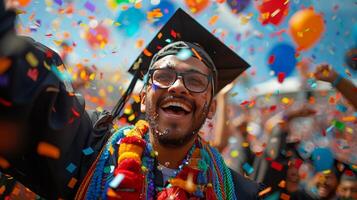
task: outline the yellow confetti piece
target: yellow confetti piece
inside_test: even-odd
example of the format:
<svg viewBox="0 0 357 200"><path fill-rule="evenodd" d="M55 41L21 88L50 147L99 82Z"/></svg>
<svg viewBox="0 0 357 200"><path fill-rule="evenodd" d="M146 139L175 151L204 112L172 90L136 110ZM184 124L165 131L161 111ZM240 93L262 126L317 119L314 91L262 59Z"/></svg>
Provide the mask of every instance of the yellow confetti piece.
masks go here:
<svg viewBox="0 0 357 200"><path fill-rule="evenodd" d="M243 142L242 145L241 143L242 147L246 147L244 148L249 147L249 143L248 142Z"/></svg>
<svg viewBox="0 0 357 200"><path fill-rule="evenodd" d="M30 67L37 67L38 65L38 61L34 54L32 52L28 52L25 57L27 62L32 66Z"/></svg>
<svg viewBox="0 0 357 200"><path fill-rule="evenodd" d="M1 157L0 158L0 167L3 169L7 169L10 165L10 163L5 159Z"/></svg>
<svg viewBox="0 0 357 200"><path fill-rule="evenodd" d="M330 174L331 172L331 170L325 170L321 173L326 174Z"/></svg>
<svg viewBox="0 0 357 200"><path fill-rule="evenodd" d="M285 97L283 98L282 98L281 102L285 104L288 104L290 102L289 98Z"/></svg>
<svg viewBox="0 0 357 200"><path fill-rule="evenodd" d="M237 150L233 150L233 152L232 150L230 154L232 158L235 158L239 156L239 152Z"/></svg>
<svg viewBox="0 0 357 200"><path fill-rule="evenodd" d="M77 180L77 179L72 177L67 186L70 188L74 188L75 184L76 186Z"/></svg>
<svg viewBox="0 0 357 200"><path fill-rule="evenodd" d="M136 117L134 113L132 114L128 117L128 121L133 121Z"/></svg>
<svg viewBox="0 0 357 200"><path fill-rule="evenodd" d="M46 142L40 142L37 147L37 153L40 155L48 157L55 159L58 159L60 156L60 152L59 148L53 145Z"/></svg>
<svg viewBox="0 0 357 200"><path fill-rule="evenodd" d="M138 39L136 42L136 46L135 44L136 48L142 48L144 43L144 40L142 39Z"/></svg>
<svg viewBox="0 0 357 200"><path fill-rule="evenodd" d="M11 60L9 58L3 57L1 58L0 59L0 75L4 73L10 68L11 64Z"/></svg>
<svg viewBox="0 0 357 200"><path fill-rule="evenodd" d="M218 15L213 15L215 16L212 16L209 20L208 24L212 26L213 25L218 21L219 17Z"/></svg>

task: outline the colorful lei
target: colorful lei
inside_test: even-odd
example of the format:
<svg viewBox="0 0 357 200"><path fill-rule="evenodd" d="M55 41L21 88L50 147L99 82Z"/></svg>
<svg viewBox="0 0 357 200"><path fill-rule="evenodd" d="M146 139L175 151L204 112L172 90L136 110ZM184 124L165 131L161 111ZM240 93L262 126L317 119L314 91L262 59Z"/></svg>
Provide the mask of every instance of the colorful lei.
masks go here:
<svg viewBox="0 0 357 200"><path fill-rule="evenodd" d="M224 162L220 154L199 137L180 166L176 177L169 179L167 186L163 188L155 187L155 178L154 171L156 155L148 139L148 123L142 120L137 122L135 126L125 127L116 132L110 139L92 166L77 192L76 199L107 199L112 200L123 199L127 200L132 199L146 199L151 200L155 199L159 200L176 199L182 200L189 199L206 199L211 200L236 199L232 177L230 171ZM114 171L109 169L114 169L116 163Z"/></svg>

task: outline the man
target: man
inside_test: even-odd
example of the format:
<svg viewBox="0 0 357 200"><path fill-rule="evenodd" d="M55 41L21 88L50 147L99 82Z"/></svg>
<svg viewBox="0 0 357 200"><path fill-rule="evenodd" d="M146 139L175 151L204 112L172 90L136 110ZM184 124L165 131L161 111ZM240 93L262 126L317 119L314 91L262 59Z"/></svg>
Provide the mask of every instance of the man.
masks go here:
<svg viewBox="0 0 357 200"><path fill-rule="evenodd" d="M139 77L147 73L142 94L141 108L146 114L147 122L139 121L135 127L125 127L118 130L112 129L113 116L107 112L86 114L81 97L69 90L69 86L59 79L62 71L61 64L51 50L38 43L14 36L12 23L0 34L2 47L10 47L21 42L21 48L0 48L3 70L1 75L10 81L0 87L0 121L7 124L16 122L19 126L10 126L4 132L5 136L15 132L17 136L13 144L0 153L0 166L4 172L10 174L39 195L51 199L65 198L90 199L258 199L259 186L254 183L231 171L224 163L219 153L200 138L198 132L206 118L211 118L214 114L216 105L214 95L247 68L248 64L195 21L180 8L139 57L131 69L135 76L124 99L129 95ZM1 18L7 21L15 15L6 12ZM119 104L113 112L115 116L123 104Z"/></svg>
<svg viewBox="0 0 357 200"><path fill-rule="evenodd" d="M350 200L357 199L357 185L356 174L350 170L348 171L352 173L346 173L347 171L341 176L339 185L338 185L336 193L339 200Z"/></svg>

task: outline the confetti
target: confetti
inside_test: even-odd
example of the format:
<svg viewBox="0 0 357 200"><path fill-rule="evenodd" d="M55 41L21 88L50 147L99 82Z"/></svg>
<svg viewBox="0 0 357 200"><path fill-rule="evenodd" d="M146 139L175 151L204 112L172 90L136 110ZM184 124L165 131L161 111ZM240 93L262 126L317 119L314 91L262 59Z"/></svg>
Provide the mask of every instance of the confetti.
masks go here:
<svg viewBox="0 0 357 200"><path fill-rule="evenodd" d="M177 54L177 58L181 60L186 60L192 56L192 52L188 49L184 49L180 50Z"/></svg>
<svg viewBox="0 0 357 200"><path fill-rule="evenodd" d="M58 159L60 156L60 151L58 147L57 147L52 144L45 142L39 142L38 146L37 147L37 152L39 155L55 159Z"/></svg>
<svg viewBox="0 0 357 200"><path fill-rule="evenodd" d="M212 16L209 20L208 24L211 26L215 24L219 18L219 16L217 15L213 15L215 16Z"/></svg>
<svg viewBox="0 0 357 200"><path fill-rule="evenodd" d="M339 131L343 131L345 128L345 124L342 122L335 120L333 122L333 126L339 130Z"/></svg>
<svg viewBox="0 0 357 200"><path fill-rule="evenodd" d="M7 169L10 165L10 164L7 160L0 156L0 167L3 169Z"/></svg>
<svg viewBox="0 0 357 200"><path fill-rule="evenodd" d="M281 72L279 72L278 75L278 81L279 83L283 83L285 78L285 73Z"/></svg>
<svg viewBox="0 0 357 200"><path fill-rule="evenodd" d="M93 149L90 147L87 148L82 150L82 152L85 153L83 154L87 156L93 153L94 153Z"/></svg>
<svg viewBox="0 0 357 200"><path fill-rule="evenodd" d="M0 59L0 75L1 75L7 71L10 67L12 62L11 61L9 58L3 57L1 58Z"/></svg>
<svg viewBox="0 0 357 200"><path fill-rule="evenodd" d="M32 52L28 52L25 57L27 62L29 63L31 67L37 67L39 62L38 61L34 54Z"/></svg>
<svg viewBox="0 0 357 200"><path fill-rule="evenodd" d="M94 12L96 8L94 4L89 1L86 1L86 3L84 5L85 8L91 12Z"/></svg>
<svg viewBox="0 0 357 200"><path fill-rule="evenodd" d="M77 182L77 179L72 177L68 183L67 186L70 188L74 188Z"/></svg>
<svg viewBox="0 0 357 200"><path fill-rule="evenodd" d="M344 113L347 111L347 107L341 104L337 104L336 107L337 110Z"/></svg>
<svg viewBox="0 0 357 200"><path fill-rule="evenodd" d="M38 69L34 68L35 69L28 69L27 76L34 81L38 81L37 80L39 74Z"/></svg>
<svg viewBox="0 0 357 200"><path fill-rule="evenodd" d="M258 196L262 196L270 192L272 189L273 188L269 187L263 190L258 193Z"/></svg>
<svg viewBox="0 0 357 200"><path fill-rule="evenodd" d="M235 158L239 156L239 152L237 150L233 150L233 152L232 150L230 154L232 158Z"/></svg>
<svg viewBox="0 0 357 200"><path fill-rule="evenodd" d="M76 168L77 168L76 165L75 165L72 163L70 163L66 168L67 171L71 173L73 173Z"/></svg>
<svg viewBox="0 0 357 200"><path fill-rule="evenodd" d="M271 167L276 170L279 171L281 171L283 169L283 165L278 162L274 161L271 163Z"/></svg>
<svg viewBox="0 0 357 200"><path fill-rule="evenodd" d="M245 172L249 175L253 173L254 172L254 168L248 163L244 163L242 167Z"/></svg>
<svg viewBox="0 0 357 200"><path fill-rule="evenodd" d="M117 188L122 181L123 181L124 177L124 175L120 173L118 174L114 177L114 178L109 184L110 187L113 188Z"/></svg>

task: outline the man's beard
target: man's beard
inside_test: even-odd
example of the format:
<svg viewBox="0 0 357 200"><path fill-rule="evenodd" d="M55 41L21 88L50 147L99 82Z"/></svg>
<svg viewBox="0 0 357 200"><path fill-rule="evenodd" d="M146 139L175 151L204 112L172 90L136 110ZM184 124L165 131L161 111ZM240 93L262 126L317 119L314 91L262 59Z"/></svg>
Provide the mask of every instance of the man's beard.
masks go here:
<svg viewBox="0 0 357 200"><path fill-rule="evenodd" d="M151 132L155 138L162 146L170 148L175 148L184 146L188 142L194 138L201 128L205 121L208 114L208 110L209 106L206 101L205 104L201 112L199 112L195 107L192 111L192 116L195 116L195 112L196 113L202 113L197 120L192 119L192 128L187 131L180 137L173 137L173 134L183 131L178 125L177 123L173 122L167 127L159 127L159 120L158 122L159 115L157 112L159 105L155 106L152 102L146 100L146 120L148 121Z"/></svg>

